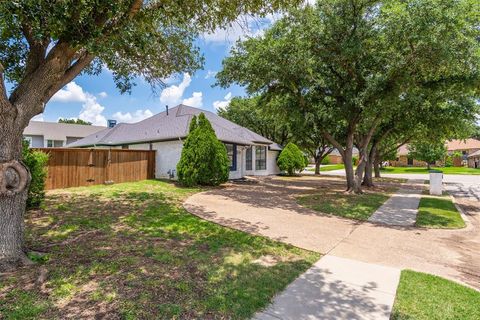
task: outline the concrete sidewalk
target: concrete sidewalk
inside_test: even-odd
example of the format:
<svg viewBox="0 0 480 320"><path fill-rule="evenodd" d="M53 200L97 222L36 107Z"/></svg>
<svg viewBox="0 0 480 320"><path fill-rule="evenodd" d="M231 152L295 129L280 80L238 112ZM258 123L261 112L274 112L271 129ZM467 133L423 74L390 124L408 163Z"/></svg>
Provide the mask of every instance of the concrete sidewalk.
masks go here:
<svg viewBox="0 0 480 320"><path fill-rule="evenodd" d="M395 268L387 267L326 255L317 262L306 272L289 285L283 292L278 295L267 309L255 315L254 320L273 320L330 319L389 319L393 305L400 276L400 270Z"/></svg>
<svg viewBox="0 0 480 320"><path fill-rule="evenodd" d="M413 187L414 184L423 184L423 180L409 179L405 187L400 188L397 192L372 214L368 220L371 222L397 226L415 226L416 218L418 212L418 208L422 192L422 189Z"/></svg>

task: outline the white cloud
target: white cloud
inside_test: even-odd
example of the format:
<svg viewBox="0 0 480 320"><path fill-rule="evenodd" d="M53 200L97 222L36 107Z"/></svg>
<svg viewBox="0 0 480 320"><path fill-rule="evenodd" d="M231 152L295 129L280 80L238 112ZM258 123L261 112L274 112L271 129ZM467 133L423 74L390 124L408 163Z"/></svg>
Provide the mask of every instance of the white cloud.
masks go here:
<svg viewBox="0 0 480 320"><path fill-rule="evenodd" d="M230 91L224 98L224 100L218 100L213 102L213 107L217 110L226 108L230 103L232 98L232 94Z"/></svg>
<svg viewBox="0 0 480 320"><path fill-rule="evenodd" d="M35 116L30 120L34 121L44 121L43 113L41 114L39 114Z"/></svg>
<svg viewBox="0 0 480 320"><path fill-rule="evenodd" d="M96 98L92 95L87 93L87 98L85 102L82 106L82 109L79 114L79 119L90 122L94 125L106 126L106 118L101 114L105 108L97 102Z"/></svg>
<svg viewBox="0 0 480 320"><path fill-rule="evenodd" d="M52 97L51 101L66 103L77 102L83 103L82 108L79 114L78 118L93 123L91 124L106 126L106 118L101 114L105 108L97 102L97 98L92 94L83 90L83 88L77 84L73 81L72 81L59 91ZM101 92L98 96L103 96Z"/></svg>
<svg viewBox="0 0 480 320"><path fill-rule="evenodd" d="M83 88L78 85L73 81L69 83L65 86L65 87L59 90L51 99L51 101L58 102L85 102L87 98L87 94L83 90Z"/></svg>
<svg viewBox="0 0 480 320"><path fill-rule="evenodd" d="M194 107L198 108L202 108L203 106L203 96L202 92L193 92L192 96L183 100L182 103L183 104Z"/></svg>
<svg viewBox="0 0 480 320"><path fill-rule="evenodd" d="M212 70L208 70L207 73L204 78L207 79L215 77L215 76L217 73L217 72Z"/></svg>
<svg viewBox="0 0 480 320"><path fill-rule="evenodd" d="M208 69L206 76L205 74L205 79L207 79L215 77L217 73L217 71L209 70Z"/></svg>
<svg viewBox="0 0 480 320"><path fill-rule="evenodd" d="M168 87L163 90L160 96L160 103L173 107L180 103L185 90L191 83L191 76L187 73L183 74L183 79L181 83L177 85L172 85Z"/></svg>
<svg viewBox="0 0 480 320"><path fill-rule="evenodd" d="M101 98L105 98L109 95L104 91L101 92L97 95Z"/></svg>
<svg viewBox="0 0 480 320"><path fill-rule="evenodd" d="M121 112L117 112L112 115L112 118L119 121L119 122L132 123L138 122L145 119L150 117L154 114L148 109L144 110L137 110L132 114L129 112L123 113Z"/></svg>

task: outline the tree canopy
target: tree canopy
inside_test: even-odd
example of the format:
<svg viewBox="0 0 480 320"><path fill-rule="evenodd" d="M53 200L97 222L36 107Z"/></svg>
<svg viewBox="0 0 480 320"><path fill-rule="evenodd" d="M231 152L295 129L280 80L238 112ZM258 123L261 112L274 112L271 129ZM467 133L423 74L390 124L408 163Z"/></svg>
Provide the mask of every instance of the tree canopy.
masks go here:
<svg viewBox="0 0 480 320"><path fill-rule="evenodd" d="M423 161L427 163L428 169L430 169L430 165L434 163L439 160L443 160L447 154L447 150L445 144L445 140L439 140L435 141L432 140L428 141L416 141L408 146L409 153L409 157L418 160Z"/></svg>
<svg viewBox="0 0 480 320"><path fill-rule="evenodd" d="M223 69L217 74L218 84L225 87L234 84L243 85L249 94L260 94L273 99L282 99L285 108L304 117L311 113L323 135L342 155L346 168L348 189L360 192L360 184L366 165L370 166L369 151L373 137L380 138L379 128L393 119L400 113L415 117L428 114L429 121L440 122L433 115L444 113L459 115L458 123L474 119L478 109L472 102L477 97L480 80L479 20L480 3L470 0L410 0L404 1L327 0L293 11L278 22L262 36L237 43L223 63ZM355 175L350 164L354 145L359 149L360 159ZM409 104L403 103L421 96L421 102Z"/></svg>
<svg viewBox="0 0 480 320"><path fill-rule="evenodd" d="M276 107L271 105L275 103L270 101L269 105L264 105L265 103L260 96L246 98L236 97L232 99L229 105L224 108L218 110L218 115L237 124L245 127L281 145L285 145L291 138L291 132L288 119L279 115L279 114L272 110Z"/></svg>
<svg viewBox="0 0 480 320"><path fill-rule="evenodd" d="M300 1L294 0L169 1L157 0L66 0L62 1L40 0L21 0L17 1L0 1L0 122L2 126L0 134L0 180L7 181L0 195L0 271L4 265L10 267L26 260L23 243L23 213L25 209L26 189L30 180L30 174L21 159L23 130L34 116L43 112L46 104L55 93L81 73L96 75L104 68L109 69L120 92L129 92L137 78L142 78L154 88L163 84L162 79L178 72L192 72L203 65L203 58L195 42L199 35L233 24L239 16L252 15L264 16L277 10L297 5Z"/></svg>
<svg viewBox="0 0 480 320"><path fill-rule="evenodd" d="M58 123L73 124L88 125L92 125L92 123L81 119L73 119L63 118L59 118L58 121Z"/></svg>

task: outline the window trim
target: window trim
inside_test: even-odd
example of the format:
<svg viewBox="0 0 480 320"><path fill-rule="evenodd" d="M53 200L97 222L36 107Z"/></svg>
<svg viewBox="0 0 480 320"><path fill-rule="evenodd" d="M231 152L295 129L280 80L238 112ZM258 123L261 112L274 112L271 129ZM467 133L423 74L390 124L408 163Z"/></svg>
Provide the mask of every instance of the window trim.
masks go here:
<svg viewBox="0 0 480 320"><path fill-rule="evenodd" d="M231 145L232 147L232 159L231 164L229 167L230 171L237 171L237 145L232 143L224 143L225 147L227 151L227 155L228 157L228 152L227 145Z"/></svg>
<svg viewBox="0 0 480 320"><path fill-rule="evenodd" d="M248 171L253 171L253 148L254 147L251 146L247 147L245 155L245 170ZM248 154L250 157L250 159L248 159Z"/></svg>
<svg viewBox="0 0 480 320"><path fill-rule="evenodd" d="M267 146L256 146L255 149L255 171L263 171L267 170ZM264 158L259 160L257 150L261 150L263 150ZM263 166L260 166L258 165L259 161L262 161ZM263 153L260 151L260 155Z"/></svg>

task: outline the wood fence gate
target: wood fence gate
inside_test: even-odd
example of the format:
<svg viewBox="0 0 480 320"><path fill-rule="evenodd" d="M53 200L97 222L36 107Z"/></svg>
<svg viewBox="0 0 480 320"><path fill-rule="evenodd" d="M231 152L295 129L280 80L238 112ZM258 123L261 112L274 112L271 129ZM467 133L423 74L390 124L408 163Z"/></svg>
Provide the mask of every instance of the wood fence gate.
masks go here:
<svg viewBox="0 0 480 320"><path fill-rule="evenodd" d="M148 179L153 179L155 176L155 155L156 151L144 150L104 149L53 148L35 148L35 149L49 154L48 167L48 174L46 182L46 190L53 189L93 185L109 183L115 183L137 181Z"/></svg>

